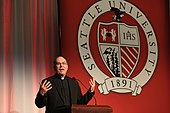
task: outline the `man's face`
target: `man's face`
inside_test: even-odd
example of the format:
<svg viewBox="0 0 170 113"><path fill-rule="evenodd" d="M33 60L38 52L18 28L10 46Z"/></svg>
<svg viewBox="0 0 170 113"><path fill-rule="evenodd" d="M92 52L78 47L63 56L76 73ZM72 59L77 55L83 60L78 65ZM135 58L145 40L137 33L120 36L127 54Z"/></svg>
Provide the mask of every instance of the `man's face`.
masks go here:
<svg viewBox="0 0 170 113"><path fill-rule="evenodd" d="M67 72L68 68L68 65L66 59L62 57L58 57L56 60L56 67L57 73L61 75L61 76L65 76Z"/></svg>

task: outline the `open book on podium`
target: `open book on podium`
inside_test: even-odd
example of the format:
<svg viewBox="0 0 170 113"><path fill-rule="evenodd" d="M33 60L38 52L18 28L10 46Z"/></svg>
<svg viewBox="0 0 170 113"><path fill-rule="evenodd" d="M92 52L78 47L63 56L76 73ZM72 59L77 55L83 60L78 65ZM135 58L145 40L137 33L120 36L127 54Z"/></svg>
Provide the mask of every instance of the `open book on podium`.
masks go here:
<svg viewBox="0 0 170 113"><path fill-rule="evenodd" d="M60 108L55 111L54 113L112 113L112 108L110 106L106 105L71 105L73 106L68 107L70 106L62 107Z"/></svg>

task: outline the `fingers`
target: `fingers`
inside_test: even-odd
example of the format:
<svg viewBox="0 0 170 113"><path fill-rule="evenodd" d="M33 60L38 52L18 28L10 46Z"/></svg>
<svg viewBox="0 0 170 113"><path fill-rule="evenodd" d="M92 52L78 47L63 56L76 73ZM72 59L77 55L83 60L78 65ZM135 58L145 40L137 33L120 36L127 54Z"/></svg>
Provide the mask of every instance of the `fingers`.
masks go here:
<svg viewBox="0 0 170 113"><path fill-rule="evenodd" d="M45 80L43 83L44 84L40 84L42 88L44 88L48 89L52 86L51 85L50 81Z"/></svg>
<svg viewBox="0 0 170 113"><path fill-rule="evenodd" d="M90 86L91 92L94 92L95 88L95 79L93 78L92 80L91 78L89 82Z"/></svg>
<svg viewBox="0 0 170 113"><path fill-rule="evenodd" d="M93 78L92 80L91 78L89 82L90 86L95 86L95 79Z"/></svg>
<svg viewBox="0 0 170 113"><path fill-rule="evenodd" d="M50 81L45 80L42 84L40 82L40 93L43 95L48 91L51 89L52 89L52 87Z"/></svg>
<svg viewBox="0 0 170 113"><path fill-rule="evenodd" d="M46 89L50 89L51 88L51 84L49 80L48 82L45 82L47 83L43 85L46 87Z"/></svg>

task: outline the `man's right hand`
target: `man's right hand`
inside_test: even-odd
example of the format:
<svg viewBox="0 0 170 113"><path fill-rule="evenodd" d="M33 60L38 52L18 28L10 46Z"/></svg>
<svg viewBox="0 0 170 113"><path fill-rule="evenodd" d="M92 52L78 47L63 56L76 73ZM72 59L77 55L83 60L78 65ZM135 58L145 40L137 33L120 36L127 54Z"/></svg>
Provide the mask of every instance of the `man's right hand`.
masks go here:
<svg viewBox="0 0 170 113"><path fill-rule="evenodd" d="M52 90L52 87L50 81L45 80L42 84L40 82L40 93L43 97L46 92L47 94L47 90L48 92L51 88Z"/></svg>

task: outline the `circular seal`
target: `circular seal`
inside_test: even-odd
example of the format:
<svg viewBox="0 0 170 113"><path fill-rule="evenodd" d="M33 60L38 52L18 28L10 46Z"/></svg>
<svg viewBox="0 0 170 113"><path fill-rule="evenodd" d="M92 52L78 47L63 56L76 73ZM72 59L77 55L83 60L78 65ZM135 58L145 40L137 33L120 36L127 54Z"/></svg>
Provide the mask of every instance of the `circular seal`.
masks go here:
<svg viewBox="0 0 170 113"><path fill-rule="evenodd" d="M140 94L142 90L142 86L146 84L152 76L156 67L158 58L158 47L156 38L155 33L149 21L146 17L142 11L132 4L126 1L122 0L103 0L95 3L86 11L82 17L81 21L79 25L78 34L78 46L81 59L84 66L87 71L91 76L95 78L96 82L99 84L98 88L101 94L107 94L111 91L119 93L127 93L131 92L133 96Z"/></svg>

